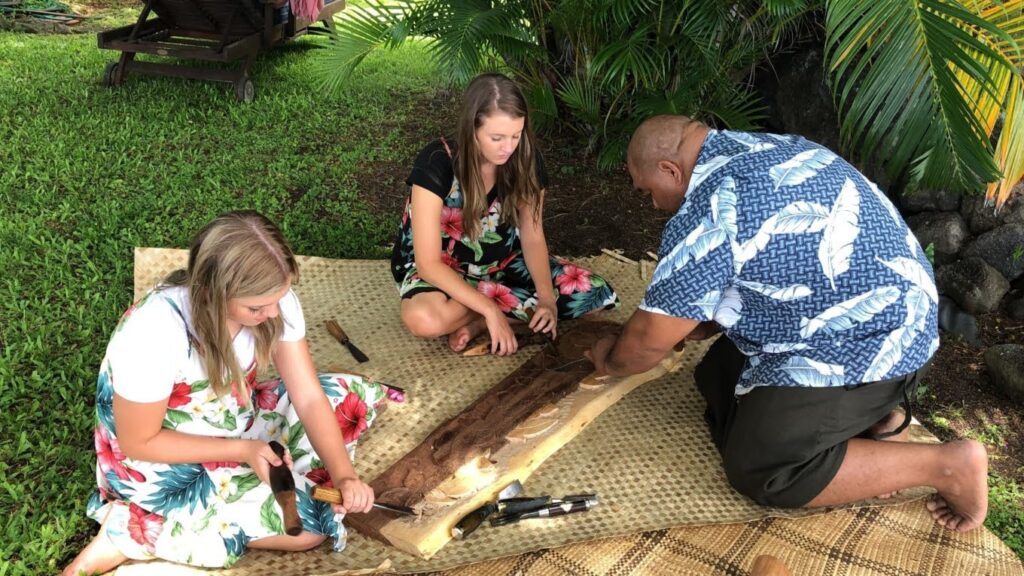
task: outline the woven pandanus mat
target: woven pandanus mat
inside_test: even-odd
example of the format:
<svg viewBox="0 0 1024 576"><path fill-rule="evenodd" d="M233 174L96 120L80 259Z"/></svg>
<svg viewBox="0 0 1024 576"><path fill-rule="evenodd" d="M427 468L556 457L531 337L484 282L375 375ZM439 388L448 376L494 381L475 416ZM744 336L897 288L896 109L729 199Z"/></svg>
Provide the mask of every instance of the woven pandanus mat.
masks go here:
<svg viewBox="0 0 1024 576"><path fill-rule="evenodd" d="M358 570L400 572L438 571L533 552L515 560L504 560L475 574L534 573L515 564L563 552L538 550L625 535L630 537L596 542L593 555L583 545L577 557L591 559L597 564L564 564L564 572L541 571L537 574L609 573L600 562L620 563L609 550L625 551L652 537L669 542L667 534L686 533L672 527L761 521L748 526L700 528L704 530L745 530L774 525L770 518L807 516L824 512L764 508L731 490L703 421L704 402L692 383L692 370L706 349L706 343L689 346L678 371L642 386L608 409L568 445L550 458L524 483L528 494L599 493L603 504L588 512L544 521L530 521L495 529L484 526L465 541L452 541L429 561L414 558L351 531L347 551L333 554L328 546L306 553L249 552L233 568L217 572L224 574L326 575ZM531 355L530 347L511 357L462 358L449 352L444 339L426 340L411 337L400 324L398 296L385 261L350 261L300 256L301 278L295 287L304 308L309 344L320 371L355 371L408 389L407 402L390 406L360 440L355 465L362 477L369 481L418 444L439 424L455 415ZM606 316L623 322L640 302L651 266L603 255L580 262L608 278L622 298L623 308ZM139 248L135 256L135 292L136 298L173 270L186 264L185 250ZM697 553L696 573L728 572L732 561L722 556L721 568L702 568L700 562L718 562L706 554L723 554L736 544L753 551L752 536L721 537L717 552ZM322 326L327 319L336 319L371 361L358 365ZM809 530L832 531L837 518L868 513L884 519L902 507L887 506L875 512L842 512L806 520ZM195 569L154 562L123 566L118 574L204 573ZM977 530L974 535L937 534L931 546L965 548L982 534L1000 544L992 535ZM612 571L621 575L648 565L639 557L649 553L637 549L632 569ZM937 441L917 425L912 431L918 441ZM912 534L906 531L890 534L889 546ZM897 501L919 498L926 490L905 493ZM672 545L662 553L671 555L688 547ZM1004 547L983 557L993 560L1006 551ZM924 510L920 502L908 505L910 510ZM780 546L794 546L776 538ZM856 531L847 540L862 536Z"/></svg>

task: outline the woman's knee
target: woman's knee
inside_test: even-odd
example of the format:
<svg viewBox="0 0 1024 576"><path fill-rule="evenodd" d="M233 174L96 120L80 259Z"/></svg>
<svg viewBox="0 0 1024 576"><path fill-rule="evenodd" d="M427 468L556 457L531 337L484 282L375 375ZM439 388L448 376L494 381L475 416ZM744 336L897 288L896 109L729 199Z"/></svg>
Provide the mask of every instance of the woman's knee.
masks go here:
<svg viewBox="0 0 1024 576"><path fill-rule="evenodd" d="M312 549L317 547L325 541L327 537L323 535L309 532L303 532L294 538L296 538L297 551L303 551Z"/></svg>
<svg viewBox="0 0 1024 576"><path fill-rule="evenodd" d="M401 313L401 318L405 326L414 336L428 338L439 337L446 334L445 329L446 328L439 312L431 307L422 305L403 307Z"/></svg>

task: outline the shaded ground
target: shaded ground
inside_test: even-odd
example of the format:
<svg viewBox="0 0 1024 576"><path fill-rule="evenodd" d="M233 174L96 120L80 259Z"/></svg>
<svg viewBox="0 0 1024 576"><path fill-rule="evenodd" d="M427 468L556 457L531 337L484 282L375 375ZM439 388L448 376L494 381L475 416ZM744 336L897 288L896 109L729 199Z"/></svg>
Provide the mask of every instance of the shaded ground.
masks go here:
<svg viewBox="0 0 1024 576"><path fill-rule="evenodd" d="M953 337L945 337L926 380L926 388L919 396L922 419L931 431L944 440L962 437L973 438L986 444L989 450L991 469L1020 483L1024 482L1024 409L995 389L989 379L983 356L985 348L977 348ZM1024 344L1024 322L1012 320L998 314L990 314L978 318L980 339L988 346L1004 343Z"/></svg>

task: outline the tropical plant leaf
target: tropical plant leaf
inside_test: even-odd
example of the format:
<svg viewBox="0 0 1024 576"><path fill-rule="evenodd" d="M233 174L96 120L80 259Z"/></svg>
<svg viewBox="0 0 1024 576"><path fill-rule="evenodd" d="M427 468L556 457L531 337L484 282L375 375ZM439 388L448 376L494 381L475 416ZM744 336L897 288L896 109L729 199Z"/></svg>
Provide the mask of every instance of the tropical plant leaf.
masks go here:
<svg viewBox="0 0 1024 576"><path fill-rule="evenodd" d="M333 41L313 65L322 81L322 88L331 91L339 89L347 80L359 64L373 51L381 47L396 48L415 32L417 20L413 17L415 4L412 0L365 0L365 6L348 6L335 21L336 32L333 36Z"/></svg>
<svg viewBox="0 0 1024 576"><path fill-rule="evenodd" d="M827 58L833 78L833 89L842 116L841 131L843 144L861 158L871 158L879 149L886 152L877 156L892 176L907 172L912 185L954 185L967 190L999 177L983 120L984 107L963 95L964 77L976 84L975 89L999 99L999 67L1013 70L1013 65L992 44L999 42L1015 42L1004 30L951 0L909 0L867 3L856 0L828 0L827 5Z"/></svg>

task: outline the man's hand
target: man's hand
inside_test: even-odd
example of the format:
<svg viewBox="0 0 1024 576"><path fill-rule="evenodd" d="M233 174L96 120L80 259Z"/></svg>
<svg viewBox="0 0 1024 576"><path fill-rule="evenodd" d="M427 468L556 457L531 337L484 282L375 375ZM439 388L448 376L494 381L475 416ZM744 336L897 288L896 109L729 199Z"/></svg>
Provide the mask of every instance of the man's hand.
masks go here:
<svg viewBox="0 0 1024 576"><path fill-rule="evenodd" d="M591 350L584 352L585 356L588 357L595 366L597 375L604 375L606 371L605 367L606 361L617 340L617 336L609 335L600 339L592 346Z"/></svg>

